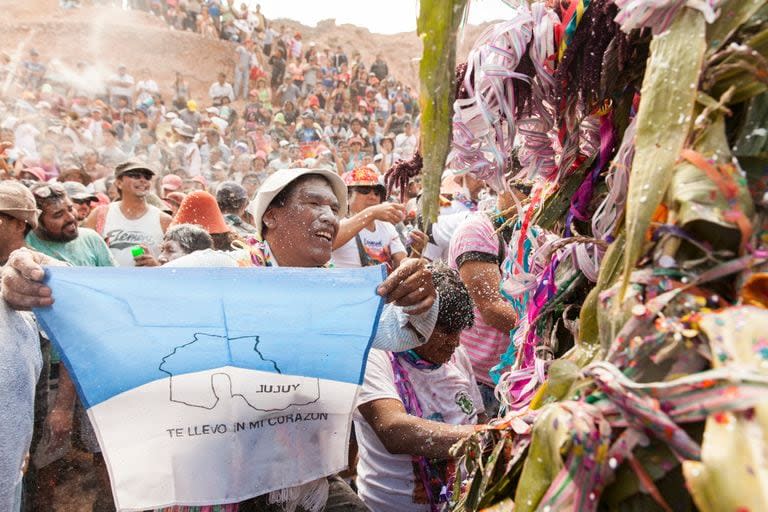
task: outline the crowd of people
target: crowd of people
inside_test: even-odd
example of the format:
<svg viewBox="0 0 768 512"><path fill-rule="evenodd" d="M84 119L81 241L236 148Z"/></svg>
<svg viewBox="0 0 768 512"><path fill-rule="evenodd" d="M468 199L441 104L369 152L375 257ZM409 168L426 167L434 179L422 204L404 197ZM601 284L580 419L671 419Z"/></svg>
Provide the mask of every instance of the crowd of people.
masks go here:
<svg viewBox="0 0 768 512"><path fill-rule="evenodd" d="M385 264L391 274L380 291L399 306L410 308L411 321L378 326L390 342L374 344L354 419L358 454L346 479L332 477L326 510L334 510L334 499L356 510L435 510L446 503L451 485L450 447L499 412L489 373L507 347L517 314L498 292L506 241L493 213L507 208L513 198L492 195L482 181L446 170L441 191L441 216L426 234L419 229L419 180L403 191L385 189L383 175L396 161L413 159L418 147L418 104L410 89L394 79L381 55L368 66L355 53L350 60L342 48L321 48L281 29L274 32L259 11L238 11L231 2L132 1L132 7L151 10L167 19L172 26L202 32L209 23L220 38L234 23L237 63L233 74L223 70L204 97L194 97L180 75L167 98L150 75L136 81L122 64L101 88L55 82L35 49L17 68L3 67L6 89L0 105L0 263L4 268L0 357L17 363L0 365L0 380L28 392L0 399L18 417L13 438L21 449L2 454L0 495L17 510L54 510L54 490L69 459L70 439L79 452L92 454L91 483L99 488L93 510L113 510L110 488L98 443L69 376L44 337L35 339L43 357L36 361L33 350L8 352L10 340L32 324L13 310L50 304L39 266L57 261L76 266L233 266L356 267ZM265 496L223 510L262 510L268 507ZM88 77L88 63L79 63L80 75Z"/></svg>

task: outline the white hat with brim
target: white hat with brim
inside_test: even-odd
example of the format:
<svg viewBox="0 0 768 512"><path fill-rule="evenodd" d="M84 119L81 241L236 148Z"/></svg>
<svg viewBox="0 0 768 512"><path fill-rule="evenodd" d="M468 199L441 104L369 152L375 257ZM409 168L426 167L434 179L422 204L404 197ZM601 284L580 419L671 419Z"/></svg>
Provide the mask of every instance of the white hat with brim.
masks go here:
<svg viewBox="0 0 768 512"><path fill-rule="evenodd" d="M185 137L191 138L195 136L195 132L192 127L186 124L179 125L174 125L173 130L178 134Z"/></svg>
<svg viewBox="0 0 768 512"><path fill-rule="evenodd" d="M269 205L284 188L300 177L308 175L316 175L326 178L331 185L339 203L339 212L347 212L347 188L340 176L333 171L315 168L289 168L277 171L266 179L259 189L255 199L250 203L248 210L253 216L253 224L257 231L256 236L261 239L262 218Z"/></svg>

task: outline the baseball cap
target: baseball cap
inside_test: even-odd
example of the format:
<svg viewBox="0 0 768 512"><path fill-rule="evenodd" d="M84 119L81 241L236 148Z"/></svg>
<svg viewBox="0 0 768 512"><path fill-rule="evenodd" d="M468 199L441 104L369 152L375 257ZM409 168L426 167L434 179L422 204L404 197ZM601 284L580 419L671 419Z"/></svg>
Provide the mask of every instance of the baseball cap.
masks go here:
<svg viewBox="0 0 768 512"><path fill-rule="evenodd" d="M168 174L162 178L161 185L161 189L169 191L176 191L180 189L183 185L183 181L181 177L177 175L173 174Z"/></svg>
<svg viewBox="0 0 768 512"><path fill-rule="evenodd" d="M41 167L35 166L27 167L21 169L18 173L28 173L35 177L38 181L43 182L47 181L46 173Z"/></svg>
<svg viewBox="0 0 768 512"><path fill-rule="evenodd" d="M151 172L154 176L158 173L148 164L137 159L129 159L118 164L115 169L115 177L117 178L121 176L127 172L134 170L145 170Z"/></svg>
<svg viewBox="0 0 768 512"><path fill-rule="evenodd" d="M37 228L39 211L36 206L36 201L30 190L18 181L0 181L0 212L25 222L30 225L33 229Z"/></svg>
<svg viewBox="0 0 768 512"><path fill-rule="evenodd" d="M344 213L347 209L347 188L342 179L333 171L315 168L289 168L278 170L266 179L259 189L255 198L249 206L248 211L252 214L257 237L261 239L262 220L264 213L277 195L291 183L302 176L311 175L316 175L326 178L331 185L339 203L340 211Z"/></svg>
<svg viewBox="0 0 768 512"><path fill-rule="evenodd" d="M85 186L81 183L77 182L68 181L61 183L66 193L69 198L75 201L82 201L90 199L92 200L96 200L98 199L95 193L89 192Z"/></svg>

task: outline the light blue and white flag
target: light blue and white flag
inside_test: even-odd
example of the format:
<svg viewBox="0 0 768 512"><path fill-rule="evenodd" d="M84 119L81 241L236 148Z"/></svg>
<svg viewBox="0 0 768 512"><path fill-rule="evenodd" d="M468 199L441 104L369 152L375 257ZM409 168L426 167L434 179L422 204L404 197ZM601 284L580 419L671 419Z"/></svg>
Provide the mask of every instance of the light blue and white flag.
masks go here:
<svg viewBox="0 0 768 512"><path fill-rule="evenodd" d="M108 467L118 510L144 510L162 506L232 503L335 473L346 467L351 412L383 303L375 291L384 274L382 266L359 269L297 269L275 268L223 269L138 269L53 267L45 270L56 301L52 307L35 310L43 327L60 351L98 436Z"/></svg>

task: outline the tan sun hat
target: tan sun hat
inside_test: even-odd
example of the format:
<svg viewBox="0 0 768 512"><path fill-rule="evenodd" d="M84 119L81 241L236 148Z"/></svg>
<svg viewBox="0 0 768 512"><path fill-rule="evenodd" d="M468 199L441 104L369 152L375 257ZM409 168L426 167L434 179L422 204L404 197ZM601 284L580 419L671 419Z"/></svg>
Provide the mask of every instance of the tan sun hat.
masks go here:
<svg viewBox="0 0 768 512"><path fill-rule="evenodd" d="M331 185L339 203L339 212L347 212L347 188L340 176L334 172L325 169L311 168L289 168L277 171L266 179L259 189L254 200L249 205L248 210L253 216L253 224L257 231L256 236L261 239L262 217L270 204L283 189L298 178L308 175L318 175L327 179Z"/></svg>
<svg viewBox="0 0 768 512"><path fill-rule="evenodd" d="M39 211L36 206L36 201L31 191L21 183L16 181L0 181L0 212L25 222L30 225L33 229L37 229Z"/></svg>
<svg viewBox="0 0 768 512"><path fill-rule="evenodd" d="M115 177L118 178L124 174L130 171L135 170L144 170L148 171L154 175L158 174L149 164L135 158L131 158L120 163L116 165L115 172Z"/></svg>

